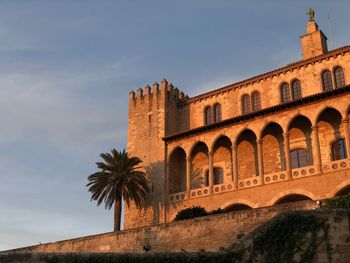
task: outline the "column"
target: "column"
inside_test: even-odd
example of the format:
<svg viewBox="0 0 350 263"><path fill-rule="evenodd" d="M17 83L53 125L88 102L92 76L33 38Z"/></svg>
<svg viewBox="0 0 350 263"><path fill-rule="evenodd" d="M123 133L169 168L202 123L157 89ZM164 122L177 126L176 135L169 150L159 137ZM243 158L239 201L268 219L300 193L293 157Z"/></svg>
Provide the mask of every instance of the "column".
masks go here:
<svg viewBox="0 0 350 263"><path fill-rule="evenodd" d="M209 184L208 182L209 186L209 193L212 194L213 192L213 152L210 151L208 154L209 164L209 179L208 177Z"/></svg>
<svg viewBox="0 0 350 263"><path fill-rule="evenodd" d="M312 134L313 156L314 164L316 168L316 171L320 174L323 172L322 167L321 153L320 149L318 131L318 125L316 125L312 127Z"/></svg>
<svg viewBox="0 0 350 263"><path fill-rule="evenodd" d="M191 182L191 159L192 158L188 157L186 159L186 192L187 198L190 198Z"/></svg>
<svg viewBox="0 0 350 263"><path fill-rule="evenodd" d="M165 174L164 191L164 197L163 214L163 222L166 223L167 221L167 215L169 204L169 187L170 169L170 165L169 161L166 160L165 169Z"/></svg>
<svg viewBox="0 0 350 263"><path fill-rule="evenodd" d="M283 135L284 139L284 149L286 165L286 172L289 180L290 179L292 178L291 171L291 159L290 154L289 137L289 132L285 132Z"/></svg>
<svg viewBox="0 0 350 263"><path fill-rule="evenodd" d="M347 157L349 160L350 156L350 139L349 122L349 118L344 118L342 121L344 125L345 135L345 140L347 153Z"/></svg>
<svg viewBox="0 0 350 263"><path fill-rule="evenodd" d="M237 147L238 146L234 145L232 147L232 165L233 175L233 179L235 187L235 189L238 189L238 170L237 153Z"/></svg>
<svg viewBox="0 0 350 263"><path fill-rule="evenodd" d="M165 174L164 191L164 201L166 204L169 200L169 185L170 169L169 165L170 166L169 162L166 162L165 169Z"/></svg>
<svg viewBox="0 0 350 263"><path fill-rule="evenodd" d="M257 140L257 145L258 153L257 151L258 161L258 167L259 177L261 177L261 181L263 185L264 184L263 167L263 158L262 143L262 139L258 139L260 140Z"/></svg>

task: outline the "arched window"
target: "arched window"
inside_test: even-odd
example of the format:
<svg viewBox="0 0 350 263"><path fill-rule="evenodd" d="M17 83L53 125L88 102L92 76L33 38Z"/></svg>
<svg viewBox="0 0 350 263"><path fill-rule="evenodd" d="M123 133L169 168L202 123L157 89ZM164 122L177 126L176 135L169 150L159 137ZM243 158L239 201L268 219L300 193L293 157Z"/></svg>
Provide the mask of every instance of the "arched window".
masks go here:
<svg viewBox="0 0 350 263"><path fill-rule="evenodd" d="M347 158L345 142L344 139L340 139L332 143L332 159L333 161L342 159L346 159Z"/></svg>
<svg viewBox="0 0 350 263"><path fill-rule="evenodd" d="M204 115L204 121L205 125L211 124L212 122L212 115L211 108L212 107L208 106L205 108Z"/></svg>
<svg viewBox="0 0 350 263"><path fill-rule="evenodd" d="M302 167L307 166L309 165L309 161L308 154L306 149L305 149L302 148L293 150L290 152L291 156L291 168L293 169Z"/></svg>
<svg viewBox="0 0 350 263"><path fill-rule="evenodd" d="M341 88L345 86L345 84L344 73L343 68L338 66L334 70L334 74L335 84L336 88Z"/></svg>
<svg viewBox="0 0 350 263"><path fill-rule="evenodd" d="M246 94L242 96L242 114L245 114L251 112L250 102L250 98L249 95Z"/></svg>
<svg viewBox="0 0 350 263"><path fill-rule="evenodd" d="M290 100L290 92L288 83L283 83L281 86L281 101L282 103L289 102Z"/></svg>
<svg viewBox="0 0 350 263"><path fill-rule="evenodd" d="M222 184L223 182L223 169L219 167L214 167L213 172L213 185ZM209 186L209 170L206 170L205 177L205 185L208 186Z"/></svg>
<svg viewBox="0 0 350 263"><path fill-rule="evenodd" d="M296 100L301 98L302 97L301 90L300 81L298 80L294 80L292 83L292 94L293 100Z"/></svg>
<svg viewBox="0 0 350 263"><path fill-rule="evenodd" d="M325 91L329 91L333 89L332 76L330 71L329 70L325 70L322 74L322 80L323 90Z"/></svg>
<svg viewBox="0 0 350 263"><path fill-rule="evenodd" d="M261 109L261 104L260 93L258 91L254 91L252 94L252 111L256 111Z"/></svg>
<svg viewBox="0 0 350 263"><path fill-rule="evenodd" d="M216 105L215 103L214 110L214 122L220 122L221 120L221 106L218 102Z"/></svg>

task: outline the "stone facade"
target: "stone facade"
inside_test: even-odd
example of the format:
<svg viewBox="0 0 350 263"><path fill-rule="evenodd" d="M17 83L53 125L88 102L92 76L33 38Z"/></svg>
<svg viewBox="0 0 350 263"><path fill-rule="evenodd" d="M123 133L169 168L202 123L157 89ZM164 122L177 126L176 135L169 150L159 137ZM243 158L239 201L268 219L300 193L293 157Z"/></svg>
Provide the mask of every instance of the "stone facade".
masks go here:
<svg viewBox="0 0 350 263"><path fill-rule="evenodd" d="M311 201L303 201L290 204L279 205L272 207L233 212L168 223L138 228L83 237L26 247L0 252L0 254L13 253L26 253L30 252L51 253L94 252L141 253L146 251L155 252L180 252L218 251L223 248L228 248L241 237L253 230L256 226L266 222L279 213L286 210L305 209L313 209L318 207L318 203Z"/></svg>
<svg viewBox="0 0 350 263"><path fill-rule="evenodd" d="M301 37L303 59L278 69L190 98L163 79L160 86L156 83L129 95L128 152L142 159L145 169L152 178L152 191L143 209L139 210L132 204L125 211L125 228L127 229L172 221L179 210L196 205L202 206L208 210L221 208L229 211L244 208L256 208L300 200L318 200L346 193L350 187L350 138L349 126L350 104L350 46L345 46L331 51L327 50L326 37L319 29L315 21L309 21L306 26L306 34Z"/></svg>

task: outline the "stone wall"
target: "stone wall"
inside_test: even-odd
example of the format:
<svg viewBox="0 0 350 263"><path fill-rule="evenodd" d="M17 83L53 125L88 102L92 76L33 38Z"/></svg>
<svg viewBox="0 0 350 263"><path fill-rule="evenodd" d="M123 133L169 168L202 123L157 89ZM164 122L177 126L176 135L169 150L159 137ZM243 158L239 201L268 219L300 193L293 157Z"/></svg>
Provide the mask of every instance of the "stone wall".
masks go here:
<svg viewBox="0 0 350 263"><path fill-rule="evenodd" d="M289 210L303 209L308 210L318 207L317 203L312 201L305 201L276 206L215 215L157 225L149 227L145 227L90 236L27 247L12 250L6 252L48 252L52 253L73 252L145 252L146 249L152 252L177 252L186 251L190 252L201 251L218 251L229 246L246 233L253 230L256 226L267 221L282 211Z"/></svg>

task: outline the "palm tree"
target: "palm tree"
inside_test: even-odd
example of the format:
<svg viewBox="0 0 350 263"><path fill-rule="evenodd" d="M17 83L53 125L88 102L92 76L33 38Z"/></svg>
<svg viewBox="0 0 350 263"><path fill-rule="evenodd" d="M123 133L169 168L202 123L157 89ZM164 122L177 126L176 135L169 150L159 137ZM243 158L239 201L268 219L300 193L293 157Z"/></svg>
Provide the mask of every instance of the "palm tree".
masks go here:
<svg viewBox="0 0 350 263"><path fill-rule="evenodd" d="M114 205L114 231L120 230L121 204L123 198L129 207L132 200L139 209L141 207L149 190L148 183L148 176L141 170L139 165L142 161L137 157L130 156L124 149L122 152L112 149L111 153L101 153L100 155L104 162L97 162L96 165L101 170L91 175L88 177L89 183L85 186L89 187L88 191L92 193L91 200L97 201L97 205L105 204L105 209L110 209Z"/></svg>

